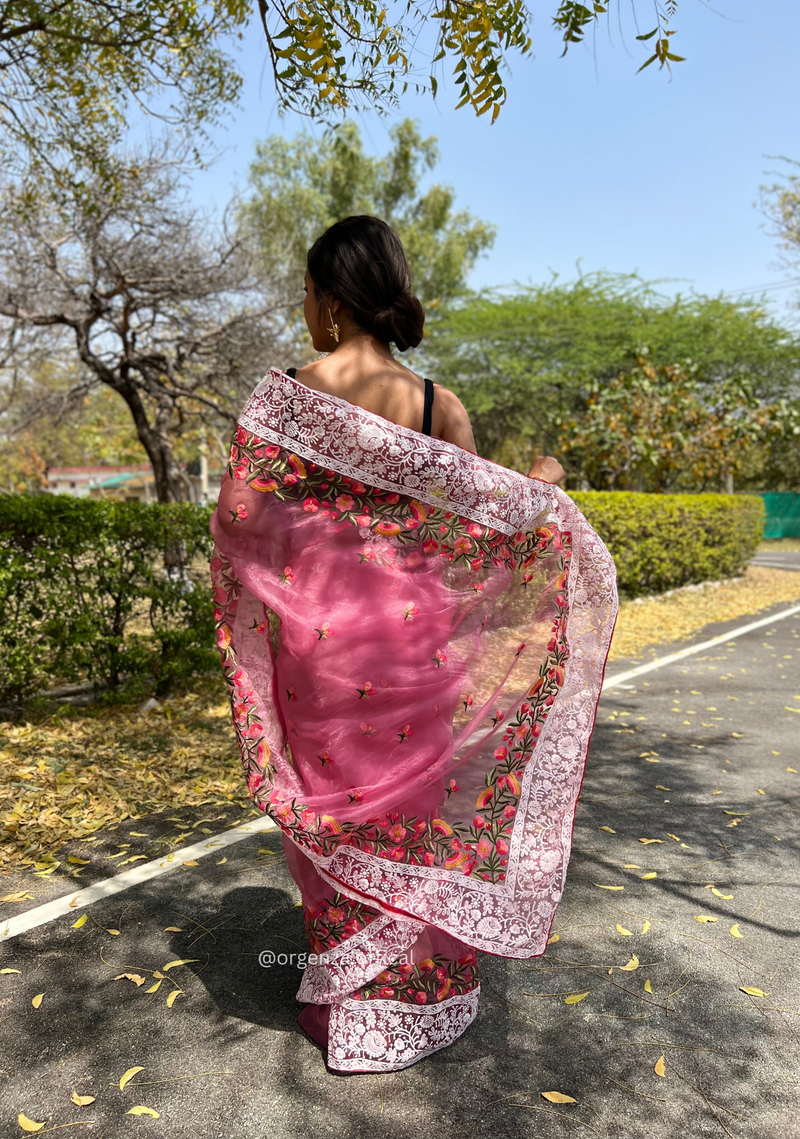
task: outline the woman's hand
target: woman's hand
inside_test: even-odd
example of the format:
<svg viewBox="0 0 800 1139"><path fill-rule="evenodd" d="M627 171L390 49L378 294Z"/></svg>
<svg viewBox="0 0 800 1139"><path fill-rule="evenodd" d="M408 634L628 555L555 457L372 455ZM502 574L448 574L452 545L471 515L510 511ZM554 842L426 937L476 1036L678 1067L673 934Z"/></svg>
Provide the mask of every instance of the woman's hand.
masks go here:
<svg viewBox="0 0 800 1139"><path fill-rule="evenodd" d="M528 477L555 484L559 483L563 478L565 474L564 468L560 464L555 458L548 456L539 456L534 461L528 473Z"/></svg>

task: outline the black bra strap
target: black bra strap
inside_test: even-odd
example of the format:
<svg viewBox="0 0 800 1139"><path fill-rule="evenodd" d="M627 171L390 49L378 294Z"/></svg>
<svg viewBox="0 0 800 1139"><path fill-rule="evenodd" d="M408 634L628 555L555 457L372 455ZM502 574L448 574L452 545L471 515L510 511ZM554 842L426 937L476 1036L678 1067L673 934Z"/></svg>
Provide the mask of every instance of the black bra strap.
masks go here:
<svg viewBox="0 0 800 1139"><path fill-rule="evenodd" d="M286 370L285 373L292 379L296 378L296 374L297 368L293 367Z"/></svg>
<svg viewBox="0 0 800 1139"><path fill-rule="evenodd" d="M432 409L434 397L434 387L432 381L426 378L424 381L425 386L424 409L422 430L422 434L429 436L431 435L432 421Z"/></svg>

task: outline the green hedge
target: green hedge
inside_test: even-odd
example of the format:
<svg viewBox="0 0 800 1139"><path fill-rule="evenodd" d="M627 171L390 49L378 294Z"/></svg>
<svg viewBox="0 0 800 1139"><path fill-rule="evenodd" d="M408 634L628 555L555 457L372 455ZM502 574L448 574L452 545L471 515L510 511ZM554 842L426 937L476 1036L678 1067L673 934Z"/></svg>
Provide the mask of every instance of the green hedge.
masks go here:
<svg viewBox="0 0 800 1139"><path fill-rule="evenodd" d="M162 694L174 684L219 665L214 643L212 606L207 566L212 543L208 528L210 510L190 505L153 505L99 501L60 496L0 495L0 603L3 615L3 651L0 655L0 705L20 708L25 698L42 689L89 680L101 691L128 698L150 691Z"/></svg>
<svg viewBox="0 0 800 1139"><path fill-rule="evenodd" d="M628 597L634 597L704 581L724 579L742 573L761 542L764 525L764 505L760 496L712 494L655 494L598 491L570 493L573 500L607 545L616 565L620 593Z"/></svg>
<svg viewBox="0 0 800 1139"><path fill-rule="evenodd" d="M158 694L218 666L207 564L213 542L207 529L211 510L190 505L152 505L85 500L68 497L0 495L0 594L4 631L0 667L0 706L21 708L27 696L50 687L89 680L106 695L128 698L151 690ZM759 496L691 495L657 495L622 492L578 492L572 498L606 542L616 562L620 592L630 597L741 573L760 542L763 526L764 504Z"/></svg>

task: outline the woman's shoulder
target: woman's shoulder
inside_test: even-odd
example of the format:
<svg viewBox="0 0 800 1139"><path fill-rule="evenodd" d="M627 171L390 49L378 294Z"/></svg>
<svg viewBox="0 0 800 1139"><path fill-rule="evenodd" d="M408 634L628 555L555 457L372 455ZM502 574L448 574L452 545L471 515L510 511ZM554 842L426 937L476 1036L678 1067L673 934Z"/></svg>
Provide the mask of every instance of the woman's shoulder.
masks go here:
<svg viewBox="0 0 800 1139"><path fill-rule="evenodd" d="M432 424L432 431L435 436L472 452L476 451L474 436L468 413L456 393L440 384L434 383L434 394Z"/></svg>

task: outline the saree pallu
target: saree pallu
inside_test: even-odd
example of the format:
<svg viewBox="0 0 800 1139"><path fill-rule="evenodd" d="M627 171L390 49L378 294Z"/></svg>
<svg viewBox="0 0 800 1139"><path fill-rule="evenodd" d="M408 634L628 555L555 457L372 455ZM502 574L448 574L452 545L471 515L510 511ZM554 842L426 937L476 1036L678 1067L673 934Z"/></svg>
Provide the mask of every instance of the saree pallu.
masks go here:
<svg viewBox="0 0 800 1139"><path fill-rule="evenodd" d="M240 414L212 528L216 546L211 564L218 640L250 797L282 830L289 868L300 889L313 962L304 972L298 1000L329 1008L328 1065L340 1071L392 1071L455 1041L476 1015L479 994L477 951L519 959L543 954L565 879L575 811L616 612L615 572L607 549L566 494L555 486L526 478L449 443L417 433L271 369Z"/></svg>

